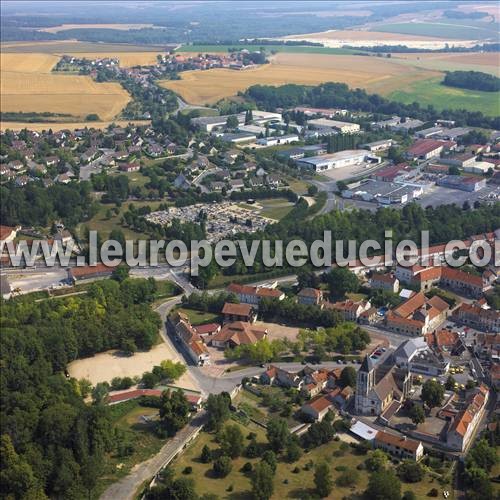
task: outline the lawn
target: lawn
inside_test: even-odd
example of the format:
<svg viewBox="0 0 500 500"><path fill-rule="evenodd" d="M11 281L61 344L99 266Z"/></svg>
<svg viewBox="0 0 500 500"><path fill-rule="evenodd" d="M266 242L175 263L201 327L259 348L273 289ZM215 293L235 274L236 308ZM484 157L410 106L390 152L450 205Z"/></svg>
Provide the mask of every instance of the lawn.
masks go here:
<svg viewBox="0 0 500 500"><path fill-rule="evenodd" d="M388 97L393 100L402 102L406 104L417 102L424 108L428 105L432 105L437 109L466 109L469 111L479 111L487 115L494 116L500 114L500 92L485 92L462 89L441 85L442 77L437 77L424 80L416 81L407 85L404 90L397 90L391 93Z"/></svg>
<svg viewBox="0 0 500 500"><path fill-rule="evenodd" d="M144 175L140 172L122 172L120 171L115 174L124 175L129 178L129 184L131 188L139 186L139 187L143 187L144 185L150 181L150 178ZM151 163L154 164L154 161Z"/></svg>
<svg viewBox="0 0 500 500"><path fill-rule="evenodd" d="M258 203L263 207L259 214L265 217L277 220L281 219L289 213L295 205L284 198L275 198L273 199L259 200Z"/></svg>
<svg viewBox="0 0 500 500"><path fill-rule="evenodd" d="M116 207L111 204L101 204L97 213L93 218L79 226L79 230L84 225L88 227L89 229L98 231L103 237L107 237L113 229L119 229L123 231L126 239L146 239L147 235L143 233L138 233L126 227L122 227L120 221L123 215L132 203L137 208L145 206L150 206L153 211L160 205L161 201L126 201L120 207L120 212L116 215L113 213L108 219L107 214L107 210L112 210Z"/></svg>
<svg viewBox="0 0 500 500"><path fill-rule="evenodd" d="M219 322L220 316L214 313L195 310L194 309L180 308L179 311L182 312L188 316L192 325L196 326L197 325L214 322Z"/></svg>
<svg viewBox="0 0 500 500"><path fill-rule="evenodd" d="M280 220L290 212L294 206L294 204L285 198L272 198L268 199L257 200L255 205L242 202L237 205L243 208L250 210L264 217L276 220Z"/></svg>
<svg viewBox="0 0 500 500"><path fill-rule="evenodd" d="M94 498L98 498L103 491L112 484L128 474L134 465L142 462L157 453L165 443L165 439L161 439L156 436L154 429L154 421L157 417L159 411L153 408L141 407L137 401L130 401L110 407L113 423L113 427L123 434L119 440L122 444L126 442L132 445L132 453L121 457L111 453L102 464L102 475L99 479L94 494ZM145 421L142 417L149 418L153 421Z"/></svg>
<svg viewBox="0 0 500 500"><path fill-rule="evenodd" d="M333 441L303 454L299 461L291 464L280 460L275 474L273 499L294 498L306 498L313 497L315 493L313 475L314 465L325 460L330 466L334 480L344 473L357 474L356 484L351 487L339 487L335 485L332 494L327 498L336 499L360 495L366 488L368 481L368 473L364 470L357 470L358 465L365 461L368 455L360 455L340 441ZM213 477L211 470L213 464L204 464L199 459L202 449L205 444L213 450L218 448L214 435L202 432L172 466L177 475L183 475L183 470L187 467L192 467L192 473L187 476L193 479L198 494L214 494L223 499L243 499L250 498L250 490L251 486L249 476L240 470L247 461L254 465L260 460L240 457L232 462L233 466L231 473L225 479L217 479ZM402 492L409 490L414 491L418 499L424 499L431 488L443 489L438 482L427 474L422 482L410 484L402 483ZM256 433L258 443L266 443L263 429L251 423L247 426L241 426L244 436L251 431ZM453 493L452 488L446 488Z"/></svg>
<svg viewBox="0 0 500 500"><path fill-rule="evenodd" d="M302 180L295 179L290 177L286 179L287 183L289 184L289 188L296 193L300 195L302 195L307 194L307 190L309 185L306 181Z"/></svg>

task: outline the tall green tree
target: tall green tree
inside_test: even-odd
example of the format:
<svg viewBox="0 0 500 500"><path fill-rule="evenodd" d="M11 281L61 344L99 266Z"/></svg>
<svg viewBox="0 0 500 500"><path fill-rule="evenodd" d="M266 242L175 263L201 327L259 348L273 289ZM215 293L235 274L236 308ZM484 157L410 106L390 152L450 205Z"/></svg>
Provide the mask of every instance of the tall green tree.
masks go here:
<svg viewBox="0 0 500 500"><path fill-rule="evenodd" d="M256 500L269 500L273 494L274 490L274 474L270 466L265 462L263 461L256 464L251 475L252 493L252 497Z"/></svg>
<svg viewBox="0 0 500 500"><path fill-rule="evenodd" d="M334 483L333 482L332 474L329 465L325 462L321 462L315 467L314 478L314 482L318 495L322 498L327 497L332 492Z"/></svg>

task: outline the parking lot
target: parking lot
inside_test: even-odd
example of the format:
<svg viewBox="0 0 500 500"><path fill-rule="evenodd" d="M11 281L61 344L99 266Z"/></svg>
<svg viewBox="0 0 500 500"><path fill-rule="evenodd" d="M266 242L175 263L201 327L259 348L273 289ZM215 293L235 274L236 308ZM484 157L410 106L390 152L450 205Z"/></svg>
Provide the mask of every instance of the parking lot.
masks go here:
<svg viewBox="0 0 500 500"><path fill-rule="evenodd" d="M415 202L424 207L431 206L436 207L442 205L454 203L458 206L462 206L464 202L468 201L471 206L477 201L483 203L487 201L494 201L500 199L500 186L488 185L481 190L474 192L461 191L440 186L434 186L421 196L421 198Z"/></svg>

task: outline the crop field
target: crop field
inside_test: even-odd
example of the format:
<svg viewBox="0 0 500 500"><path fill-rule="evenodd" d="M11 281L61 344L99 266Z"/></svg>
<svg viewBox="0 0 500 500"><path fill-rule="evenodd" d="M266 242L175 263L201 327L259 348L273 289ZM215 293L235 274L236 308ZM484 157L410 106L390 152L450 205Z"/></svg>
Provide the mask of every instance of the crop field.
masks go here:
<svg viewBox="0 0 500 500"><path fill-rule="evenodd" d="M59 58L55 53L42 52L2 53L0 68L0 95L2 112L49 113L68 115L64 120L57 119L53 121L81 122L88 114L97 114L102 121L109 121L118 115L130 99L129 95L119 83L112 82L98 83L88 76L56 74L51 71ZM143 53L151 56L156 57L156 53Z"/></svg>
<svg viewBox="0 0 500 500"><path fill-rule="evenodd" d="M5 53L20 53L31 52L57 54L80 53L107 53L150 52L158 53L171 50L176 46L156 45L140 45L112 43L101 43L83 42L75 40L65 40L63 41L23 42L6 42L1 44L1 49L2 55Z"/></svg>
<svg viewBox="0 0 500 500"><path fill-rule="evenodd" d="M0 60L0 72L33 73L50 73L52 69L58 61L59 57L55 55L44 53L26 53L21 56L9 53L2 53Z"/></svg>
<svg viewBox="0 0 500 500"><path fill-rule="evenodd" d="M272 85L281 85L287 83L314 85L325 81L343 82L354 88L363 88L370 92L380 94L397 101L408 103L418 101L423 105L432 104L437 108L452 108L479 111L489 115L498 114L498 93L482 92L454 88L441 85L444 70L473 69L498 75L496 63L499 54L489 53L475 54L471 53L435 54L428 53L394 54L391 59L372 56L328 55L279 53L273 57L271 63L256 69L240 71L221 69L185 72L181 74L181 80L162 82L163 85L178 93L188 102L195 104L212 104L224 98L231 97L255 84Z"/></svg>
<svg viewBox="0 0 500 500"><path fill-rule="evenodd" d="M404 90L395 90L387 96L391 99L405 103L411 103L418 101L422 107L431 104L437 109L452 108L479 111L487 115L496 116L500 115L500 92L486 92L467 90L441 85L442 77L421 81L417 81L404 88Z"/></svg>
<svg viewBox="0 0 500 500"><path fill-rule="evenodd" d="M120 112L130 99L129 94L117 83L111 82L97 83L87 76L63 75L57 75L49 73L8 71L3 70L1 74L0 86L1 102L1 108L3 112L31 112L40 113L47 112L72 115L73 117L83 119L87 114L96 113L102 120L110 120Z"/></svg>
<svg viewBox="0 0 500 500"><path fill-rule="evenodd" d="M442 71L455 71L459 70L470 71L479 71L489 73L498 76L500 73L500 54L497 52L488 52L474 53L412 53L392 54L392 62L398 62L427 69Z"/></svg>
<svg viewBox="0 0 500 500"><path fill-rule="evenodd" d="M61 31L75 29L109 29L126 31L135 29L150 28L154 26L151 24L62 24L62 25L44 28L40 28L36 31L51 33L57 33Z"/></svg>
<svg viewBox="0 0 500 500"><path fill-rule="evenodd" d="M436 76L436 72L419 68L409 69L385 59L366 56L299 54L280 53L273 57L272 63L255 69L239 71L223 69L183 72L180 80L163 82L164 86L177 92L187 101L194 104L214 103L221 99L232 96L254 84L280 85L290 83L314 85L328 81L343 82L353 87L362 87L374 92L388 93L411 82Z"/></svg>

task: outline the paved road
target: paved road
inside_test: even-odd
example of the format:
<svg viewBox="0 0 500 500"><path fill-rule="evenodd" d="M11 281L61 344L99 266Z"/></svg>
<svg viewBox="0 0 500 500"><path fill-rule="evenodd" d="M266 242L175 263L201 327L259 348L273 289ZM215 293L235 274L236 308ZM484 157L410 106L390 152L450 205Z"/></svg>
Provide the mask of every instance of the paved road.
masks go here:
<svg viewBox="0 0 500 500"><path fill-rule="evenodd" d="M119 481L111 485L100 497L101 500L133 500L139 487L146 481L153 477L166 465L172 460L175 456L192 438L202 427L206 421L206 415L205 411L201 411L182 429L161 448L160 452L151 458L141 463L134 466L130 473Z"/></svg>

